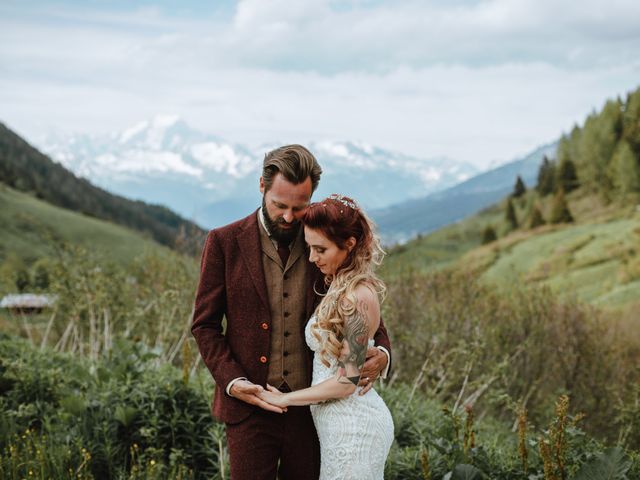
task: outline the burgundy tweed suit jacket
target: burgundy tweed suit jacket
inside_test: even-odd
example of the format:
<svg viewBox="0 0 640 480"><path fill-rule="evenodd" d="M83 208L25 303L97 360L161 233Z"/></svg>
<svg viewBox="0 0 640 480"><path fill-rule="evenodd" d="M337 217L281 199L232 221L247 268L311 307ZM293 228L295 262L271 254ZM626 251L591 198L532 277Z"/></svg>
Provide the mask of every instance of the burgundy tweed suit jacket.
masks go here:
<svg viewBox="0 0 640 480"><path fill-rule="evenodd" d="M262 260L259 226L256 211L247 217L224 227L212 230L208 234L202 254L200 279L196 295L193 321L191 330L197 343L203 360L217 384L212 403L212 415L225 423L238 423L247 417L256 407L226 395L225 388L233 378L246 377L253 383L266 386L269 364L261 362L261 357L269 358L271 328L262 328L264 322L271 326L271 317ZM323 275L313 264L309 264L307 277L306 318L310 318L318 301L313 289L314 281L318 289L323 284ZM390 352L390 343L382 321L375 337L376 344L384 347ZM311 368L312 353L309 349L309 359L304 368ZM226 331L223 331L222 319L226 316ZM304 323L300 327L302 333L305 327Z"/></svg>

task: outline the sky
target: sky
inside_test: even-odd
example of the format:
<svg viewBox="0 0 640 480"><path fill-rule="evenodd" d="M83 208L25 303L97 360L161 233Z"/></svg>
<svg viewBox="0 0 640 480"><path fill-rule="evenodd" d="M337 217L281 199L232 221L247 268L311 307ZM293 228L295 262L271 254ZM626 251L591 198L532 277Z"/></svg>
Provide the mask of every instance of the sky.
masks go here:
<svg viewBox="0 0 640 480"><path fill-rule="evenodd" d="M122 130L158 114L177 114L193 127L243 145L324 141L359 141L422 158L446 157L484 167L526 155L537 146L554 140L608 100L640 86L640 3L636 0L526 0L344 1L326 0L160 1L90 0L76 1L0 0L0 120L32 142L49 133L102 133Z"/></svg>

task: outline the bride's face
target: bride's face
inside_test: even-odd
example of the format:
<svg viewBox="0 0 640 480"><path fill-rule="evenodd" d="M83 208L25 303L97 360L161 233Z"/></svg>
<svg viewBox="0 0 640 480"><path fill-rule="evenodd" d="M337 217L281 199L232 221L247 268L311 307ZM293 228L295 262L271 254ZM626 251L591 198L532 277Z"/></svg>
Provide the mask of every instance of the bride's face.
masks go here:
<svg viewBox="0 0 640 480"><path fill-rule="evenodd" d="M305 226L304 230L305 240L310 250L309 261L315 264L323 274L335 274L338 269L344 262L351 249L355 246L356 240L352 237L348 239L344 249L339 248L338 245L326 237L321 231L312 229Z"/></svg>

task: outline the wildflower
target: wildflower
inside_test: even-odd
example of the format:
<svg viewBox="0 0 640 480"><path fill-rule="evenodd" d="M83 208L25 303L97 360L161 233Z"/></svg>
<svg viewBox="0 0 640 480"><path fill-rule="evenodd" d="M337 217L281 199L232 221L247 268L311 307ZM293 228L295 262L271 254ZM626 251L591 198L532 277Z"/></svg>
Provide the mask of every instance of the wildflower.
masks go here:
<svg viewBox="0 0 640 480"><path fill-rule="evenodd" d="M467 415L464 431L463 442L463 449L466 456L469 450L475 448L475 432L473 428L474 420L474 416L472 406L466 404L465 408Z"/></svg>
<svg viewBox="0 0 640 480"><path fill-rule="evenodd" d="M150 460L150 465L153 466L156 464L155 460L151 459L153 460Z"/></svg>
<svg viewBox="0 0 640 480"><path fill-rule="evenodd" d="M428 449L424 448L423 448L421 452L421 462L423 477L426 480L431 480L431 476L429 459L428 454Z"/></svg>
<svg viewBox="0 0 640 480"><path fill-rule="evenodd" d="M522 461L523 471L526 473L528 469L528 453L526 445L527 417L527 410L522 406L518 414L518 450Z"/></svg>
<svg viewBox="0 0 640 480"><path fill-rule="evenodd" d="M553 463L551 456L551 450L549 446L541 436L539 442L539 447L540 455L543 461L544 476L545 480L556 480L555 471Z"/></svg>

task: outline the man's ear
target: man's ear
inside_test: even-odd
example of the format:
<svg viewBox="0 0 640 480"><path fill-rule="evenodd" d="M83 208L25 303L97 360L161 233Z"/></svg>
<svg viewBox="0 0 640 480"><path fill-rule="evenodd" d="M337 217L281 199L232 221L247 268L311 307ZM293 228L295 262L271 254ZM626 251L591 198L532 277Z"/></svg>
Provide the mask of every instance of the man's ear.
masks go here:
<svg viewBox="0 0 640 480"><path fill-rule="evenodd" d="M259 180L259 185L260 193L263 194L265 189L264 180L262 176L261 176Z"/></svg>
<svg viewBox="0 0 640 480"><path fill-rule="evenodd" d="M347 247L348 252L351 252L352 250L355 246L357 242L356 238L352 236L345 242L345 246Z"/></svg>

